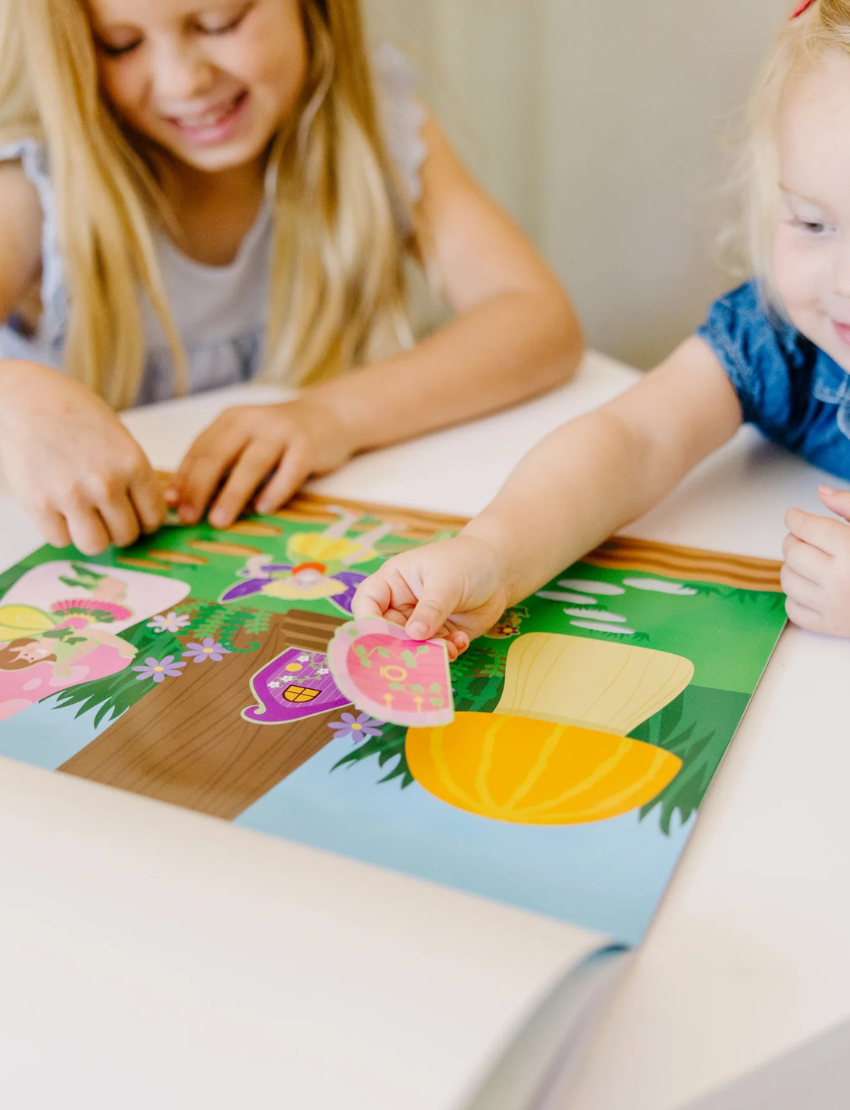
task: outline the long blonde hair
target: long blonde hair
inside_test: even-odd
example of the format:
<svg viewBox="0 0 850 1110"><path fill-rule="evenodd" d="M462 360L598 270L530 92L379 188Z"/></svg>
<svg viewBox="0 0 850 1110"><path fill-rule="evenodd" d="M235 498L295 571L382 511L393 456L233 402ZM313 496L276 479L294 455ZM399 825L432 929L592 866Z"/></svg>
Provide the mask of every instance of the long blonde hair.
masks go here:
<svg viewBox="0 0 850 1110"><path fill-rule="evenodd" d="M772 279L774 239L780 220L779 126L783 100L790 80L818 63L824 52L831 49L840 49L850 54L850 0L815 0L806 11L785 23L756 81L748 111L748 140L743 173L746 179L745 232L752 270L761 285L768 304L781 314L784 310Z"/></svg>
<svg viewBox="0 0 850 1110"><path fill-rule="evenodd" d="M275 183L273 258L262 378L297 386L329 378L359 361L373 358L413 342L407 314L406 258L424 263L423 231L382 138L358 0L301 0L309 53L309 71L298 109L270 145L269 172ZM0 141L32 136L46 143L69 294L69 323L63 356L67 370L119 409L134 403L144 370L142 295L147 295L173 353L177 393L187 388L186 357L165 296L155 246L153 227L169 220L151 163L130 141L100 91L93 31L81 0L0 0Z"/></svg>

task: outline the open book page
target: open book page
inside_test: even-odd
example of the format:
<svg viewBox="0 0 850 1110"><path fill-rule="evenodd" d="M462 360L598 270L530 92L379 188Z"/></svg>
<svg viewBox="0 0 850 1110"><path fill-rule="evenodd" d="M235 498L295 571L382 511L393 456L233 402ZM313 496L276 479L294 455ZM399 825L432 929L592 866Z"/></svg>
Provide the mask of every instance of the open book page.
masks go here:
<svg viewBox="0 0 850 1110"><path fill-rule="evenodd" d="M4 999L0 1020L6 1105L40 1107L67 1104L69 1091L86 1091L86 1105L134 1110L157 1106L270 1106L281 1106L372 1110L458 1110L549 991L605 939L553 920L232 826L220 820L4 760L0 777L0 838L10 849L0 854L0 884L6 893L2 923ZM27 891L13 902L8 891Z"/></svg>

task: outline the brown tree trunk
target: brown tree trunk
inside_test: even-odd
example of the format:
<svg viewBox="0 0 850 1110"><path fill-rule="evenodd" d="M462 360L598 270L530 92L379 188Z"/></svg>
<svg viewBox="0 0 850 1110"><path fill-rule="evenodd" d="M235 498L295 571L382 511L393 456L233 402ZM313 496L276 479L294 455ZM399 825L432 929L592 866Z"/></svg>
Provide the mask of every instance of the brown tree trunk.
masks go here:
<svg viewBox="0 0 850 1110"><path fill-rule="evenodd" d="M64 772L222 818L232 820L318 752L334 737L327 725L340 714L338 709L288 724L260 725L247 720L240 714L255 701L249 684L252 676L291 646L323 653L335 629L345 621L310 612L298 611L273 615L259 651L228 656L220 663L189 663L180 678L170 678L157 685L101 735L59 769Z"/></svg>

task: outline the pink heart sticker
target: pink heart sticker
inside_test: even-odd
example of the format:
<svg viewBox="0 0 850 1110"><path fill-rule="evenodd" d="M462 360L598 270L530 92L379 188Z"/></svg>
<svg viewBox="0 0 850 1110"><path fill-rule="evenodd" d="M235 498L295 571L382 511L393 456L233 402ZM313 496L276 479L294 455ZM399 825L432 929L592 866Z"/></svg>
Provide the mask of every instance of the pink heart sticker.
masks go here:
<svg viewBox="0 0 850 1110"><path fill-rule="evenodd" d="M359 709L382 721L412 727L437 727L449 724L455 719L447 649L444 640L415 641L394 624L379 618L368 618L346 624L337 629L328 651L328 663L337 686Z"/></svg>

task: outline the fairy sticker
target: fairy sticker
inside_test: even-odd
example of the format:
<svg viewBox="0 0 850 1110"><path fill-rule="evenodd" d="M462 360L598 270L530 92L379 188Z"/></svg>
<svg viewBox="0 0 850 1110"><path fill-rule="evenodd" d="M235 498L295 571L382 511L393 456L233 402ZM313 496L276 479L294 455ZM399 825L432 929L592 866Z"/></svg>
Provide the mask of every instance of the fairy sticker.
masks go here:
<svg viewBox="0 0 850 1110"><path fill-rule="evenodd" d="M345 534L362 517L360 513L334 508L341 518L323 532L304 532L293 535L286 546L287 562L271 563L266 555L253 556L237 575L244 580L228 589L220 598L223 604L258 595L300 602L326 599L343 613L350 614L352 601L357 588L367 575L347 569L352 566L369 562L379 557L377 546L380 540L399 528L390 524L382 524L356 537L350 538Z"/></svg>
<svg viewBox="0 0 850 1110"><path fill-rule="evenodd" d="M137 650L118 633L180 602L189 591L187 584L158 576L114 569L81 562L56 561L37 566L23 575L6 594L0 607L0 720L6 719L39 701L69 687L113 675L130 665Z"/></svg>
<svg viewBox="0 0 850 1110"><path fill-rule="evenodd" d="M188 596L191 587L184 582L158 574L151 574L76 561L56 561L41 564L27 571L1 598L4 605L20 604L34 607L48 612L55 603L68 598L83 598L118 605L127 612L118 619L113 611L107 621L93 620L95 624L108 623L111 633L118 634L140 622L172 609ZM6 637L0 630L0 643Z"/></svg>
<svg viewBox="0 0 850 1110"><path fill-rule="evenodd" d="M86 599L69 599L54 603L49 612L25 605L0 605L0 720L11 716L39 700L69 686L114 674L129 665L137 650L126 641L100 626L127 619L128 610L112 603Z"/></svg>

